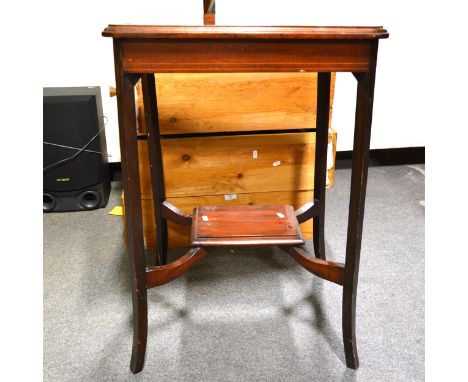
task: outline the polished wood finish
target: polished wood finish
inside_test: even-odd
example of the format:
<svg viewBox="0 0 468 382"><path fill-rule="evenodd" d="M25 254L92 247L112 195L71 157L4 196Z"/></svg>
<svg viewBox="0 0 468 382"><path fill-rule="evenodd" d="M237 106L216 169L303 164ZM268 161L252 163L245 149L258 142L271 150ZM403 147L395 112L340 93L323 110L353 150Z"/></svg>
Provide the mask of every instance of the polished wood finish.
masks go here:
<svg viewBox="0 0 468 382"><path fill-rule="evenodd" d="M133 342L130 368L135 374L143 368L145 358L148 326L147 311L147 296L145 262L141 213L141 198L139 184L139 176L136 129L135 101L134 96L134 86L139 77L123 73L120 63L120 47L118 42L114 40L114 54L118 109L120 142L123 183L126 199L125 203L127 248L131 278L133 310Z"/></svg>
<svg viewBox="0 0 468 382"><path fill-rule="evenodd" d="M319 201L316 199L309 199L309 200L296 210L295 209L295 214L297 219L299 223L303 223L308 221L318 216L319 211L318 206Z"/></svg>
<svg viewBox="0 0 468 382"><path fill-rule="evenodd" d="M233 40L228 44L223 40L195 40L185 39L161 40L141 39L133 41L128 41L124 39L121 44L123 53L122 62L124 71L131 73L173 73L177 72L184 73L251 72L321 72L326 71L341 72L345 71L366 72L369 68L369 44L364 40L353 40L349 43L338 40L292 40Z"/></svg>
<svg viewBox="0 0 468 382"><path fill-rule="evenodd" d="M327 124L323 105L330 92L330 73L338 71L353 72L358 82L350 203L347 235L346 258L342 280L343 288L343 338L347 366L354 369L359 366L355 333L356 297L363 222L374 87L378 40L389 36L382 27L198 27L116 26L107 27L103 34L114 38L114 52L125 197L126 227L132 284L134 323L134 338L131 363L131 372L138 373L143 367L147 336L146 269L144 261L140 189L136 134L134 87L139 77L156 72L228 72L313 71L326 73L318 78L324 90L318 97L321 106L317 118L318 130L324 131L323 126ZM226 211L220 212L219 217L223 221L222 228L209 237L211 231L197 225L194 229L193 245L201 233L208 237L208 244L218 240L221 246L236 237L226 222L241 221L253 229L255 223L277 229L270 216L266 219L263 213L271 206L255 213L244 211L238 219L233 212ZM296 260L321 277L337 282L341 267L335 263L324 261L311 261L309 256L296 249L290 253ZM193 259L194 250L179 263L172 266L174 276L181 274ZM286 220L291 224L299 224L295 212L289 207ZM294 238L288 234L294 227L287 226L274 238ZM147 91L149 102L157 103L155 93L149 85ZM317 199L319 214L323 214L324 192ZM157 169L162 168L162 160L157 154L152 158L158 163L152 163ZM203 211L213 212L200 207L193 218L194 224L200 225L198 212ZM256 231L260 238L272 239L271 233ZM153 200L162 203L158 198L158 189L153 188ZM319 189L324 190L322 165L318 179L322 179ZM302 209L296 213L300 219L304 219L306 210ZM158 122L146 120L155 130ZM251 246L260 244L249 236ZM146 113L147 117L157 118L156 113ZM290 242L281 245L293 247L298 245ZM239 232L245 235L247 231L239 226ZM324 256L319 247L315 255ZM152 175L157 179L159 171L153 171ZM323 136L316 143L322 147ZM164 182L158 185L164 192ZM237 206L236 214L243 209Z"/></svg>
<svg viewBox="0 0 468 382"><path fill-rule="evenodd" d="M325 250L325 239L324 235L325 225L325 195L327 164L327 150L329 122L329 113L331 76L330 73L318 73L317 98L317 119L316 138L315 161L314 191L315 197L319 202L313 207L318 210L313 222L313 241L315 256L324 260L326 259Z"/></svg>
<svg viewBox="0 0 468 382"><path fill-rule="evenodd" d="M192 216L184 212L166 200L162 204L162 216L180 225L185 226L190 226L192 222Z"/></svg>
<svg viewBox="0 0 468 382"><path fill-rule="evenodd" d="M167 265L146 267L147 284L146 287L149 288L165 284L182 275L186 272L197 262L209 253L203 248L198 247L196 248L192 248L183 256L177 260Z"/></svg>
<svg viewBox="0 0 468 382"><path fill-rule="evenodd" d="M341 41L364 40L364 41L381 39L389 36L388 32L381 26L272 26L167 26L145 25L119 25L111 24L103 30L102 35L116 39L138 39L161 40L171 39L178 40L220 40L230 39L234 41L247 39L252 40L258 39L263 40L308 40L312 41L321 40L334 40Z"/></svg>
<svg viewBox="0 0 468 382"><path fill-rule="evenodd" d="M160 140L159 122L158 113L154 74L144 74L141 79L142 83L143 98L145 106L145 119L148 132L148 154L151 165L150 167L154 206L155 223L158 228L156 231L157 241L157 260L157 265L166 264L167 258L167 244L168 240L167 221L162 212L162 204L166 198L164 177L162 161L162 154Z"/></svg>
<svg viewBox="0 0 468 382"><path fill-rule="evenodd" d="M359 363L356 340L356 302L360 255L367 181L369 152L371 132L375 77L378 45L373 44L372 61L372 68L368 73L355 75L358 83L357 92L352 169L351 182L351 190L348 221L345 268L343 291L342 314L343 318L342 324L346 361L347 366L354 369L358 369Z"/></svg>
<svg viewBox="0 0 468 382"><path fill-rule="evenodd" d="M294 208L298 208L309 200L313 198L313 190L307 191L289 191L257 193L237 194L235 200L226 200L224 195L209 195L189 197L185 197L167 198L162 207L163 216L167 217L168 237L168 248L185 248L190 246L190 240L192 217L193 209L202 206L225 206L254 205L273 204L278 203L290 205ZM141 199L144 237L145 248L151 251L156 249L156 228L154 216L154 212L153 199ZM303 238L308 240L312 239L312 221L310 217L309 219L301 222L300 226ZM165 206L166 202L187 216L181 221L177 221L169 216L173 212L168 212ZM124 204L124 198L122 194L122 200Z"/></svg>
<svg viewBox="0 0 468 382"><path fill-rule="evenodd" d="M247 246L270 245L303 245L304 241L292 207L284 205L270 205L252 206L205 206L194 209L191 239L191 246Z"/></svg>
<svg viewBox="0 0 468 382"><path fill-rule="evenodd" d="M304 249L299 247L281 246L280 248L289 254L301 265L311 273L324 279L338 284L343 286L344 264L320 259L312 256Z"/></svg>

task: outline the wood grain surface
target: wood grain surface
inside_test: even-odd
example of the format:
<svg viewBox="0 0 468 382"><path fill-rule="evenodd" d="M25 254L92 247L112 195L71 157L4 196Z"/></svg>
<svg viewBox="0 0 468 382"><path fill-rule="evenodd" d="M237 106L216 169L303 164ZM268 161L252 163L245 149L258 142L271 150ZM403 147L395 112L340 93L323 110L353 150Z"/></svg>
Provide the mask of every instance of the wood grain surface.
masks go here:
<svg viewBox="0 0 468 382"><path fill-rule="evenodd" d="M160 128L161 134L172 134L267 130L282 129L315 128L316 121L317 73L236 73L180 74L162 73L156 75L156 83ZM137 101L138 135L146 135L147 131L145 122L141 88L141 84L137 83ZM330 126L331 120L336 76L333 72L331 84L330 111Z"/></svg>
<svg viewBox="0 0 468 382"><path fill-rule="evenodd" d="M389 36L388 32L381 26L170 26L118 24L111 24L102 31L102 36L123 39L133 39L137 38L148 39L195 39L199 40L220 39L233 39L237 40L246 39L291 40L369 40L385 38Z"/></svg>
<svg viewBox="0 0 468 382"><path fill-rule="evenodd" d="M183 211L189 214L193 213L194 208L205 205L218 206L254 205L271 204L285 204L290 205L297 209L309 200L313 199L313 191L269 192L265 193L237 194L235 200L225 200L224 195L209 195L194 197L168 198L168 201L180 208ZM149 249L155 249L156 242L154 216L153 211L153 203L152 199L142 199L142 211L145 247ZM188 247L190 242L190 226L184 226L168 221L168 244L169 248ZM312 221L310 220L300 225L302 234L305 239L312 239ZM124 199L124 194L121 198Z"/></svg>
<svg viewBox="0 0 468 382"><path fill-rule="evenodd" d="M300 190L313 190L315 133L288 133L286 134L251 135L238 136L167 139L162 140L163 163L165 170L166 197L177 197L262 192ZM147 145L146 141L138 140L139 150L140 181L143 199L152 197ZM329 186L333 185L334 171L334 156L329 161L331 166L328 172ZM329 144L336 144L336 132L332 131L329 137ZM335 152L332 146L330 151Z"/></svg>
<svg viewBox="0 0 468 382"><path fill-rule="evenodd" d="M292 245L303 245L304 241L292 207L287 205L243 205L241 206L202 206L194 210L191 234L191 246L235 246Z"/></svg>

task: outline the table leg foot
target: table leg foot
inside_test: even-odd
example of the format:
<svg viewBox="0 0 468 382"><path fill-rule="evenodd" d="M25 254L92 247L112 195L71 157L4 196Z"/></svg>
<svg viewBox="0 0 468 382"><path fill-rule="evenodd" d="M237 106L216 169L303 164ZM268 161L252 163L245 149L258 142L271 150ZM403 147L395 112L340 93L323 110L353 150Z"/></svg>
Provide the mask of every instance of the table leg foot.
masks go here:
<svg viewBox="0 0 468 382"><path fill-rule="evenodd" d="M355 326L356 318L356 291L354 290L349 291L344 286L343 295L342 319L343 339L346 364L348 368L356 370L359 366L359 360L356 341L356 324Z"/></svg>
<svg viewBox="0 0 468 382"><path fill-rule="evenodd" d="M134 328L133 333L133 342L131 359L130 364L130 369L133 374L139 373L143 369L145 360L148 327L146 293L146 288L143 294L136 292L136 298L134 301L134 311L133 324Z"/></svg>

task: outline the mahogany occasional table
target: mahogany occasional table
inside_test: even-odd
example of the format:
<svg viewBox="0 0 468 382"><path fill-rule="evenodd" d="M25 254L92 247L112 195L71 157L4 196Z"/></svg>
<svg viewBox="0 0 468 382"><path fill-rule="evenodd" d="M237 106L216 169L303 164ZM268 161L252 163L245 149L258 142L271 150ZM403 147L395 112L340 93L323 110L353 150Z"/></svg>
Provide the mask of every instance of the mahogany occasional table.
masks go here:
<svg viewBox="0 0 468 382"><path fill-rule="evenodd" d="M133 346L130 367L133 373L139 373L144 366L147 338L147 289L164 284L183 274L213 247L277 245L313 274L343 286L342 315L343 340L347 367L357 369L359 364L355 336L356 297L366 188L378 41L389 36L383 27L254 27L109 25L103 32L103 36L113 37L123 179L125 199L127 247L131 271L134 326ZM277 72L299 72L318 72L315 172L314 181L314 198L296 211L285 205L227 207L201 206L190 216L165 200L165 192L160 139L169 139L160 134L154 73ZM352 72L357 81L357 92L351 186L345 264L325 260L324 233L327 140L329 119L330 72ZM147 266L145 261L138 161L134 86L141 77L142 82L153 192L155 221L157 226L157 265ZM167 218L179 224L192 226L191 249L177 261L167 264ZM313 218L314 257L301 247L304 243L299 224Z"/></svg>

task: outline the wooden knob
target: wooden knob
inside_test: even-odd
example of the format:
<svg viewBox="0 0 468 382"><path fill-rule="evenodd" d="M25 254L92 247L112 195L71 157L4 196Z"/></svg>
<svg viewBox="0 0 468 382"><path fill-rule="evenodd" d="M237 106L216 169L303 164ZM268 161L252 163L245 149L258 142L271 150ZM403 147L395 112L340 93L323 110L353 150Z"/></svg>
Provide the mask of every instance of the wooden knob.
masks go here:
<svg viewBox="0 0 468 382"><path fill-rule="evenodd" d="M186 154L184 154L182 158L185 162L186 161L190 160L191 156L190 158L190 155Z"/></svg>
<svg viewBox="0 0 468 382"><path fill-rule="evenodd" d="M170 120L171 123L173 123L177 122L177 118L175 117L171 117Z"/></svg>

